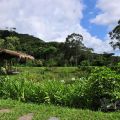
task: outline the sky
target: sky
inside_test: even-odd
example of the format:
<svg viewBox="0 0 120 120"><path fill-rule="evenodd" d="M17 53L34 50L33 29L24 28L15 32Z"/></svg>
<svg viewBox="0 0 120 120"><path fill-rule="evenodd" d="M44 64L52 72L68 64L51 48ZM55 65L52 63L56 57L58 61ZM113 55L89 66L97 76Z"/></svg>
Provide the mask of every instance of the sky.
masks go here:
<svg viewBox="0 0 120 120"><path fill-rule="evenodd" d="M86 46L90 48L93 48L96 53L109 52L113 52L117 53L115 54L120 56L119 51L113 51L112 47L109 45L110 39L108 34L115 26L120 18L120 0L0 0L0 29L3 29L7 27L15 27L17 32L24 33L26 33L40 38L44 40L45 41L56 41L60 42L65 41L65 39L69 34L76 33L83 35L85 47Z"/></svg>

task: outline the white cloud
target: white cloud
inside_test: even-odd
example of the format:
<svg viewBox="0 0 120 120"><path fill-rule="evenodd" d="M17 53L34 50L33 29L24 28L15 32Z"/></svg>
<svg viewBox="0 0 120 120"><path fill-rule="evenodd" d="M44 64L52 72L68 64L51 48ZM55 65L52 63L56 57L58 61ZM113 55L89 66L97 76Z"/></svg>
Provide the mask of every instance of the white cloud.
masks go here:
<svg viewBox="0 0 120 120"><path fill-rule="evenodd" d="M2 26L16 26L18 30L22 32L26 32L26 31L32 34L34 34L41 37L45 36L44 37L43 39L49 40L53 39L52 36L59 31L59 32L66 31L71 28L70 27L70 26L79 22L82 17L82 12L83 6L80 2L79 0L24 0L15 1L17 0L3 0L1 1L0 2L0 18L2 18L0 21L2 24L3 22ZM9 25L8 23L9 21Z"/></svg>
<svg viewBox="0 0 120 120"><path fill-rule="evenodd" d="M83 17L83 12L84 6L82 2L81 1L83 0L0 0L0 27L16 27L18 31L24 33L28 33L39 37L47 41L64 41L67 35L72 33L75 32L79 33L83 35L85 40L84 42L87 47L91 47L94 48L95 52L100 52L107 51L111 52L113 50L112 49L109 45L107 40L103 41L93 36L91 36L89 32L80 25L80 21Z"/></svg>
<svg viewBox="0 0 120 120"><path fill-rule="evenodd" d="M100 12L97 16L96 14L96 17L91 20L91 22L99 25L106 25L111 26L115 24L116 22L117 24L117 22L120 18L120 0L98 0L96 7L101 10L101 14Z"/></svg>
<svg viewBox="0 0 120 120"><path fill-rule="evenodd" d="M80 33L81 32L84 37L84 44L89 47L94 49L94 52L100 53L107 52L113 52L113 50L111 46L109 45L110 39L108 37L104 40L102 40L98 38L95 36L91 36L91 35L86 29L82 28L80 30L80 27L78 27L78 33Z"/></svg>

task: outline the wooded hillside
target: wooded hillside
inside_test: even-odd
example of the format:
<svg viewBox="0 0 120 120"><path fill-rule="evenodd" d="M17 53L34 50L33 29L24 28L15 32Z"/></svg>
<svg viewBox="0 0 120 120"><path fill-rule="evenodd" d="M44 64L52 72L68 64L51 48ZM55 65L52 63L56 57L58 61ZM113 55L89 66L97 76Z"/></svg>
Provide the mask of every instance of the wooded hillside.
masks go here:
<svg viewBox="0 0 120 120"><path fill-rule="evenodd" d="M2 48L19 51L24 52L33 56L37 59L36 62L37 65L40 66L79 66L77 65L90 66L92 65L97 66L109 65L116 64L120 59L119 57L117 57L113 56L113 53L106 53L100 54L94 53L94 52L91 48L87 48L83 43L84 38L82 35L74 33L70 35L66 36L66 40L62 40L66 42L46 42L43 40L38 38L31 35L18 33L14 30L8 31L10 30L0 30L0 48Z"/></svg>

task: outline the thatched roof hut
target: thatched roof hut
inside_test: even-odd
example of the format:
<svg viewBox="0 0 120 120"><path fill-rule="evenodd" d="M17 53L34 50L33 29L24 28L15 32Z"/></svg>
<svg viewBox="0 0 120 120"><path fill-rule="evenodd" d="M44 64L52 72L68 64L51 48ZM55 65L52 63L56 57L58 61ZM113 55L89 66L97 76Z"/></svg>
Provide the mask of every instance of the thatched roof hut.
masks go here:
<svg viewBox="0 0 120 120"><path fill-rule="evenodd" d="M5 49L0 49L0 59L7 59L18 58L24 60L29 60L27 59L34 60L34 57L30 55L28 55L24 53L11 50Z"/></svg>
<svg viewBox="0 0 120 120"><path fill-rule="evenodd" d="M18 59L20 63L20 61L24 61L24 63L28 60L34 60L34 57L30 55L28 55L24 53L10 50L6 49L0 49L0 63L1 65L0 66L4 66L6 72L4 73L7 74L18 74L19 73L17 69L16 68L14 69L11 67L16 64L13 64L18 61L12 61L12 58L15 58L17 60Z"/></svg>

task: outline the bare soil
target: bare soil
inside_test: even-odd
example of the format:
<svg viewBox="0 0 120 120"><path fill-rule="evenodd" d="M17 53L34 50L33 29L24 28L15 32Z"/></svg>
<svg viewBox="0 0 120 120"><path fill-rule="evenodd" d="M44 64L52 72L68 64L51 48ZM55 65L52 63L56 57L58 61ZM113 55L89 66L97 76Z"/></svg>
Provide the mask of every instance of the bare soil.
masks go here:
<svg viewBox="0 0 120 120"><path fill-rule="evenodd" d="M8 113L12 111L9 109L0 109L0 113Z"/></svg>
<svg viewBox="0 0 120 120"><path fill-rule="evenodd" d="M33 116L33 113L29 113L29 114L22 116L17 120L32 120Z"/></svg>

